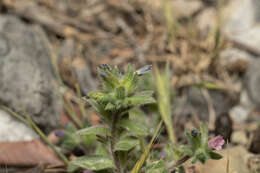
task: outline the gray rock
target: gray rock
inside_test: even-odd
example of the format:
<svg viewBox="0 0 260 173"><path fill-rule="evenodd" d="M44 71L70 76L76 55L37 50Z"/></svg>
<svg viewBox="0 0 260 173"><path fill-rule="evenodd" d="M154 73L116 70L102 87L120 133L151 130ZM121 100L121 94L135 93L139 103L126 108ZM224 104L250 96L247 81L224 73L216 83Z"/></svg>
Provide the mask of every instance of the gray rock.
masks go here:
<svg viewBox="0 0 260 173"><path fill-rule="evenodd" d="M260 59L256 59L250 63L245 76L244 81L245 86L247 91L247 93L252 102L259 108L260 108L260 67Z"/></svg>
<svg viewBox="0 0 260 173"><path fill-rule="evenodd" d="M240 124L245 123L246 120L248 116L251 111L252 110L248 108L248 107L240 105L238 105L236 106L231 109L230 109L229 113L234 123L235 122L236 124Z"/></svg>
<svg viewBox="0 0 260 173"><path fill-rule="evenodd" d="M91 72L89 64L82 58L76 58L73 62L73 70L76 75L76 77L82 92L85 94L87 94L92 91L96 89L97 87L96 82L92 76L91 77Z"/></svg>
<svg viewBox="0 0 260 173"><path fill-rule="evenodd" d="M221 52L219 57L221 66L231 71L236 72L244 72L247 68L248 64L256 58L255 56L247 52L236 48L231 48L233 49L228 49Z"/></svg>
<svg viewBox="0 0 260 173"><path fill-rule="evenodd" d="M224 32L225 34L228 38L249 51L253 52L255 54L260 55L260 27L258 24L260 21L260 1L258 0L238 0L237 2L236 0L236 5L230 5L230 7L225 11L229 11L229 13L231 17L227 19L227 22L224 27ZM225 16L230 16L227 14L225 14Z"/></svg>
<svg viewBox="0 0 260 173"><path fill-rule="evenodd" d="M173 12L174 17L179 18L186 18L190 17L203 8L204 5L203 4L200 0L175 0L173 1L169 1L169 5L170 4L173 11L172 14Z"/></svg>
<svg viewBox="0 0 260 173"><path fill-rule="evenodd" d="M38 136L32 129L21 122L10 115L6 112L2 110L0 110L0 142L6 142L25 141L29 141L33 139L38 138Z"/></svg>
<svg viewBox="0 0 260 173"><path fill-rule="evenodd" d="M255 108L255 104L252 101L248 95L248 93L246 89L242 89L242 91L240 93L239 104L235 105L232 109L230 109L229 113L234 123L239 124L246 123L244 122L249 120L249 118L248 120L250 113L252 117L252 113Z"/></svg>
<svg viewBox="0 0 260 173"><path fill-rule="evenodd" d="M175 97L174 100L175 105L176 105L173 111L175 116L175 114L181 115L179 114L188 114L192 112L197 114L202 120L208 120L209 116L209 113L208 104L205 98L202 93L200 88L194 87L190 87L187 89L187 93L185 97ZM221 91L217 90L208 90L214 109L215 112L217 116L221 114L229 111L235 103L234 98L232 98L228 95Z"/></svg>
<svg viewBox="0 0 260 173"><path fill-rule="evenodd" d="M58 98L52 82L55 78L53 73L51 59L46 45L47 39L44 33L39 27L26 25L14 17L1 15L0 18L0 74L0 103L1 103L20 113L25 112L29 114L35 122L48 131L58 125L61 108L61 102Z"/></svg>

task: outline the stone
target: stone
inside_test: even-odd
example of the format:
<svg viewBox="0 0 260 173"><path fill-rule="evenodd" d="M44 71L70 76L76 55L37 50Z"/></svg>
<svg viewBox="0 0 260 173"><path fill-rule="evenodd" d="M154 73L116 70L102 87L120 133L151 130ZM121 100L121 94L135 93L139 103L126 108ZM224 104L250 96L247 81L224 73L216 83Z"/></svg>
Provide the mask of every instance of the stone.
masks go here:
<svg viewBox="0 0 260 173"><path fill-rule="evenodd" d="M187 99L188 103L184 105L192 107L202 120L207 120L209 115L208 104L203 95L200 88L192 87L191 86L188 90L188 94L187 92L188 97ZM222 114L223 113L228 112L229 109L233 106L234 102L228 95L223 92L219 90L208 90L210 97L211 98L214 110L217 116Z"/></svg>
<svg viewBox="0 0 260 173"><path fill-rule="evenodd" d="M232 119L235 123L236 124L241 124L248 120L248 115L252 113L255 107L255 105L251 100L248 95L247 91L244 89L242 89L240 93L239 103L233 107L229 110L229 113Z"/></svg>
<svg viewBox="0 0 260 173"><path fill-rule="evenodd" d="M82 92L85 94L87 94L92 91L96 89L97 87L96 81L94 79L91 74L90 66L89 65L86 60L85 60L82 58L75 58L72 65L73 67L74 74L76 75L77 80Z"/></svg>
<svg viewBox="0 0 260 173"><path fill-rule="evenodd" d="M215 31L217 24L217 14L216 9L212 8L207 8L201 12L196 16L195 21L196 25L199 30L201 35L205 38L209 36L208 35L214 31Z"/></svg>
<svg viewBox="0 0 260 173"><path fill-rule="evenodd" d="M248 158L248 162L247 163L248 167L252 173L259 173L260 171L260 156L259 154L257 155L253 155Z"/></svg>
<svg viewBox="0 0 260 173"><path fill-rule="evenodd" d="M0 110L0 142L9 142L26 141L30 141L36 138L38 138L38 136L34 131L33 129L27 126L20 121L16 119L10 115L6 112L2 110Z"/></svg>
<svg viewBox="0 0 260 173"><path fill-rule="evenodd" d="M57 95L57 91L54 87L53 82L55 79L55 74L52 67L51 58L48 47L48 41L46 36L40 27L35 25L26 25L18 19L12 16L6 15L0 15L0 77L0 103L4 104L16 112L21 113L26 112L32 119L36 123L47 132L59 125L59 118L62 106L62 102Z"/></svg>
<svg viewBox="0 0 260 173"><path fill-rule="evenodd" d="M246 132L242 130L238 130L240 131L234 131L232 135L232 140L231 138L232 143L242 144L242 145L246 146L248 144L249 140L246 135Z"/></svg>
<svg viewBox="0 0 260 173"><path fill-rule="evenodd" d="M229 113L232 119L235 124L241 124L245 122L248 116L251 111L251 109L242 105L238 105L236 106L231 109L230 109Z"/></svg>
<svg viewBox="0 0 260 173"><path fill-rule="evenodd" d="M223 30L225 35L231 40L241 47L255 54L260 55L260 46L259 48L260 40L260 27L258 24L260 20L260 1L258 0L236 0L238 1L232 3L227 7L225 11L230 11L227 13L223 13L226 18L226 23ZM231 16L229 17L226 16Z"/></svg>
<svg viewBox="0 0 260 173"><path fill-rule="evenodd" d="M202 164L196 164L195 166L197 167L194 169L200 173L209 173L207 172L214 173L223 173L228 171L226 171L227 163L227 159L229 159L229 172L232 173L249 173L250 171L247 165L248 160L251 155L248 152L245 147L240 146L234 147L222 150L223 151L217 152L220 153L223 157L223 158L219 160L207 160L207 161L204 165Z"/></svg>
<svg viewBox="0 0 260 173"><path fill-rule="evenodd" d="M255 104L257 108L260 108L260 67L260 59L256 59L250 63L247 69L247 71L244 80L245 87L248 95L251 101Z"/></svg>
<svg viewBox="0 0 260 173"><path fill-rule="evenodd" d="M169 1L169 3L171 6L173 16L177 18L186 18L190 17L203 8L203 3L199 0L175 0L173 1Z"/></svg>
<svg viewBox="0 0 260 173"><path fill-rule="evenodd" d="M247 52L237 48L231 48L233 49L222 50L224 51L220 52L220 56L219 57L221 66L227 69L232 72L245 72L249 63L255 59L256 57Z"/></svg>
<svg viewBox="0 0 260 173"><path fill-rule="evenodd" d="M249 151L256 154L260 154L260 126L254 133L252 139L251 138L251 143L249 147Z"/></svg>

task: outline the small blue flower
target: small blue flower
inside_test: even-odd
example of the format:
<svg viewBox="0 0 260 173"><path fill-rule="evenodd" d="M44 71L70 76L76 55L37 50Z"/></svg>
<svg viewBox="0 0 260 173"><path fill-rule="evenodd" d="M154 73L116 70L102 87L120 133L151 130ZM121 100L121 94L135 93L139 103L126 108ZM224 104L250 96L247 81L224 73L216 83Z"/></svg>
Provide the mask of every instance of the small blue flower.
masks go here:
<svg viewBox="0 0 260 173"><path fill-rule="evenodd" d="M142 75L151 70L152 69L152 65L147 65L137 70L136 72L138 75Z"/></svg>
<svg viewBox="0 0 260 173"><path fill-rule="evenodd" d="M98 74L103 78L106 78L106 75L103 73Z"/></svg>

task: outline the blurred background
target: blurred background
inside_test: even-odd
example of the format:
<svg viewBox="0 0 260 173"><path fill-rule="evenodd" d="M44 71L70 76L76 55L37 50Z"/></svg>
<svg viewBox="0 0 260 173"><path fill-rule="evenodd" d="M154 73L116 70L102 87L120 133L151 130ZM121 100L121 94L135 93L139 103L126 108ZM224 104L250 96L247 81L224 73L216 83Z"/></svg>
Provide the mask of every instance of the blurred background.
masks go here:
<svg viewBox="0 0 260 173"><path fill-rule="evenodd" d="M28 171L40 172L47 169L39 163L51 163L60 164L60 160L46 146L39 138L36 132L13 116L14 113L28 115L47 136L49 140L55 143L54 131L68 122L72 121L69 114L74 114L79 117L87 116L90 124L99 124L100 120L93 110L86 104L86 110L82 112L80 107L81 97L93 90L101 87L96 71L97 65L106 64L118 67L123 70L129 63L134 64L136 68L149 64L159 68L165 76L164 84L168 86L167 94L170 98L170 106L172 122L178 141L183 142L184 130L198 128L201 122L208 122L210 133L216 135L221 134L229 143L231 149L222 151L229 154L231 171L242 173L253 172L260 172L260 110L260 0L254 0L0 0L0 106L0 163L2 172L26 172L18 167L34 167ZM140 83L140 88L157 90L157 96L161 94L158 88L158 74L153 71L152 75L148 75ZM202 173L212 168L212 172L225 172L226 158L216 162L210 162L204 167L195 168L197 172ZM159 119L149 115L151 123L157 124ZM171 68L164 73L167 62ZM145 107L140 110L150 113ZM60 172L55 168L53 172Z"/></svg>

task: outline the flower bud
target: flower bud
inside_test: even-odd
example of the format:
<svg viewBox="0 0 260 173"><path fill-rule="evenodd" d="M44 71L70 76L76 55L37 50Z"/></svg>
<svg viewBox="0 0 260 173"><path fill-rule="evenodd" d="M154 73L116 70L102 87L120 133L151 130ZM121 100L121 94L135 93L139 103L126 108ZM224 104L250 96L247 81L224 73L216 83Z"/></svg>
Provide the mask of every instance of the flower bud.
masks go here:
<svg viewBox="0 0 260 173"><path fill-rule="evenodd" d="M142 75L151 70L152 69L152 65L147 65L141 68L136 71L137 75Z"/></svg>
<svg viewBox="0 0 260 173"><path fill-rule="evenodd" d="M195 137L199 134L198 133L197 130L193 129L191 132L192 136Z"/></svg>
<svg viewBox="0 0 260 173"><path fill-rule="evenodd" d="M64 136L64 132L61 130L56 130L54 133L56 137L63 138Z"/></svg>

